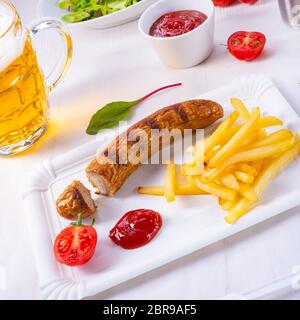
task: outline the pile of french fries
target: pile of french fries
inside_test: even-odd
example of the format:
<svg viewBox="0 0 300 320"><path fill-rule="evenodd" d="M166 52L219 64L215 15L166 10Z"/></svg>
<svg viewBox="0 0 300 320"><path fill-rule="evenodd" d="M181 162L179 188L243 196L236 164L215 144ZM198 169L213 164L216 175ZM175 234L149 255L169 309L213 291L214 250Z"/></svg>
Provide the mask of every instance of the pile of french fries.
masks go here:
<svg viewBox="0 0 300 320"><path fill-rule="evenodd" d="M173 163L169 163L166 168L165 186L138 187L138 193L164 196L168 202L174 201L176 195L213 195L217 197L220 205L226 212L225 221L231 225L257 204L263 192L272 179L278 175L289 163L300 154L300 141L296 134L287 129L282 129L268 133L266 128L283 125L281 120L272 116L262 116L259 107L255 108L250 112L241 100L233 98L231 103L235 111L221 123L212 135L197 143L195 147L193 160L189 163L181 166L181 172L187 183L178 185L176 177L176 168Z"/></svg>

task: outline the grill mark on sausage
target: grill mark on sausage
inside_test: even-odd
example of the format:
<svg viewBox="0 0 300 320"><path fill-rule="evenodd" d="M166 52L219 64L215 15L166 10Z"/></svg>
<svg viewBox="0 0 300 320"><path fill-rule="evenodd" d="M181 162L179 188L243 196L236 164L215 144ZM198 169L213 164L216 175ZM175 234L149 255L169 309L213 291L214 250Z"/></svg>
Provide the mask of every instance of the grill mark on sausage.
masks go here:
<svg viewBox="0 0 300 320"><path fill-rule="evenodd" d="M147 120L147 125L152 129L160 129L160 127L157 121L153 119L149 118L151 119Z"/></svg>
<svg viewBox="0 0 300 320"><path fill-rule="evenodd" d="M188 122L189 120L188 116L184 109L183 107L182 109L182 104L178 104L180 103L176 104L175 103L174 108L175 112L177 113L183 122Z"/></svg>

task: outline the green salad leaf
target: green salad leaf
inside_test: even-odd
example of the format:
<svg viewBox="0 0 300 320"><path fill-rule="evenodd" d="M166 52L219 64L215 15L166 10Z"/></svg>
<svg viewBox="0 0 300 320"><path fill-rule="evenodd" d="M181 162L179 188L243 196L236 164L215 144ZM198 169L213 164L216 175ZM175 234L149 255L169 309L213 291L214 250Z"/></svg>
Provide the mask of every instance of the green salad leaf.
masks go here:
<svg viewBox="0 0 300 320"><path fill-rule="evenodd" d="M83 12L73 12L64 16L63 19L65 22L72 23L82 21L85 19L90 17L90 13L89 15L87 12L81 11Z"/></svg>
<svg viewBox="0 0 300 320"><path fill-rule="evenodd" d="M162 87L136 100L130 101L118 101L109 103L104 106L97 111L92 117L86 130L86 133L90 135L96 135L100 130L114 127L121 121L129 118L133 115L134 107L145 100L149 98L153 95L163 90L183 85L181 83L177 83Z"/></svg>
<svg viewBox="0 0 300 320"><path fill-rule="evenodd" d="M126 8L143 0L59 0L57 4L60 9L71 12L62 16L62 20L66 22L71 23L83 21L99 17L100 16L104 16L109 14Z"/></svg>
<svg viewBox="0 0 300 320"><path fill-rule="evenodd" d="M92 117L89 124L87 130L86 128L86 133L90 135L94 135L98 133L102 129L115 127L113 126L117 125L121 121L131 117L133 113L132 107L138 103L137 99L136 101L132 101L128 102L124 101L113 102L106 105L102 108L97 111Z"/></svg>

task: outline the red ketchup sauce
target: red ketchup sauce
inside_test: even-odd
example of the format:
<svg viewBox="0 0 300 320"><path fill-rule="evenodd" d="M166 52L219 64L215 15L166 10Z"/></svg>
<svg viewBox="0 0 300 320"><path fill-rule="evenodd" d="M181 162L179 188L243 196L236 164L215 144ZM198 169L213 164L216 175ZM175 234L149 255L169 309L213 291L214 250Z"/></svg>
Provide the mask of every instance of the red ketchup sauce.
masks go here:
<svg viewBox="0 0 300 320"><path fill-rule="evenodd" d="M158 37L173 37L178 36L184 34L193 30L202 24L207 18L205 14L199 11L193 10L181 10L183 11L178 11L167 13L162 16L156 21L154 23L151 27L149 33L151 36Z"/></svg>
<svg viewBox="0 0 300 320"><path fill-rule="evenodd" d="M132 249L140 247L146 244L152 240L156 235L160 229L162 225L162 220L160 214L154 211L146 209L138 209L131 211L127 212L116 224L110 231L109 236L114 243L120 246L125 249Z"/></svg>

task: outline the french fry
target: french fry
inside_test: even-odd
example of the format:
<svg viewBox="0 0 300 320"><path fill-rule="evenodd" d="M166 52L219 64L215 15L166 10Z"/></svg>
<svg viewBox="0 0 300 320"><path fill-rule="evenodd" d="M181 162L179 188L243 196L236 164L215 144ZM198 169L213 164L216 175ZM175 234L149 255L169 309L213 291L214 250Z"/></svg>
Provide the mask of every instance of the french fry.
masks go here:
<svg viewBox="0 0 300 320"><path fill-rule="evenodd" d="M267 137L268 135L266 131L267 130L261 129L258 131L257 138L259 140L261 140Z"/></svg>
<svg viewBox="0 0 300 320"><path fill-rule="evenodd" d="M259 140L267 137L267 134L263 128L260 129L259 128L255 134L255 136L253 135L248 136L243 142L241 145L241 146L246 145L250 143L254 140L257 139ZM230 140L242 127L242 125L235 125L228 129L228 130L226 134L220 142L220 144L224 144ZM266 122L263 121L262 125L264 125ZM262 127L261 126L259 123L258 128Z"/></svg>
<svg viewBox="0 0 300 320"><path fill-rule="evenodd" d="M238 191L241 195L247 199L252 202L254 202L258 201L258 197L256 193L255 192L254 188L248 184L240 182Z"/></svg>
<svg viewBox="0 0 300 320"><path fill-rule="evenodd" d="M228 211L235 205L235 202L231 201L221 198L219 198L219 204L223 210Z"/></svg>
<svg viewBox="0 0 300 320"><path fill-rule="evenodd" d="M210 176L212 174L212 170L204 166L203 168L204 169L200 171L202 172L198 172L193 165L189 164L182 164L180 168L181 174L185 177L192 176L196 176L200 175L204 177Z"/></svg>
<svg viewBox="0 0 300 320"><path fill-rule="evenodd" d="M216 167L218 163L235 152L233 151L235 150L242 144L243 140L257 128L260 117L260 110L256 107L252 112L250 118L232 138L210 161L208 165L211 168Z"/></svg>
<svg viewBox="0 0 300 320"><path fill-rule="evenodd" d="M209 162L210 159L215 156L215 154L219 151L220 147L219 148L211 150L210 150L207 152L206 153L204 156L205 162Z"/></svg>
<svg viewBox="0 0 300 320"><path fill-rule="evenodd" d="M238 112L239 116L241 117L244 122L248 121L249 117L250 119L250 114L248 110L244 104L240 99L236 98L233 98L230 100L231 104L236 112Z"/></svg>
<svg viewBox="0 0 300 320"><path fill-rule="evenodd" d="M196 195L203 195L207 194L207 193L200 189L195 185L191 183L187 183L189 184L180 184L176 186L175 191L175 195L181 196ZM161 186L147 186L143 187L138 187L136 191L140 194L158 196L164 196L165 192L165 187Z"/></svg>
<svg viewBox="0 0 300 320"><path fill-rule="evenodd" d="M294 145L295 146L283 154L279 157L270 162L270 164L265 168L257 179L254 184L254 188L257 195L260 196L267 186L273 179L275 177L292 161L300 154L300 140ZM250 210L255 203L247 199L243 198L233 207L225 218L225 221L230 224L234 223L237 220Z"/></svg>
<svg viewBox="0 0 300 320"><path fill-rule="evenodd" d="M246 138L244 140L241 144L240 147L242 150L245 146L245 148L249 146L250 145L252 146L253 145L255 141L257 141L259 135L262 130L261 130L257 132L253 132L253 134L252 134Z"/></svg>
<svg viewBox="0 0 300 320"><path fill-rule="evenodd" d="M208 138L205 138L199 142L198 141L194 147L192 147L192 151L194 155L194 159L189 163L185 165L182 166L181 171L186 175L200 175L202 172L204 168L204 159L205 145L207 145Z"/></svg>
<svg viewBox="0 0 300 320"><path fill-rule="evenodd" d="M203 155L214 148L216 146L222 141L223 141L224 137L228 131L233 125L236 121L238 117L238 112L234 112L228 116L218 127L210 137L204 139L204 141L198 142L195 147L190 150L195 153L197 153L196 154L193 161L188 164L191 166L197 166L196 162L199 161L199 157L201 158L200 161L204 159Z"/></svg>
<svg viewBox="0 0 300 320"><path fill-rule="evenodd" d="M197 142L195 146L191 147L189 151L191 151L194 155L194 159L187 164L181 166L181 172L185 175L199 175L203 172L205 157L204 159L205 145L207 148L209 144L208 139L210 138L205 138L205 139L199 142Z"/></svg>
<svg viewBox="0 0 300 320"><path fill-rule="evenodd" d="M220 141L223 141L225 135L226 137L228 130L229 129L233 126L236 121L238 117L238 112L234 112L226 118L219 126L211 136L205 141L205 145L204 149L205 153L212 149L216 146L220 144Z"/></svg>
<svg viewBox="0 0 300 320"><path fill-rule="evenodd" d="M224 145L240 130L242 126L240 125L234 125L229 128L228 129L226 132L227 133L223 135L222 139L220 139L220 145Z"/></svg>
<svg viewBox="0 0 300 320"><path fill-rule="evenodd" d="M237 197L237 192L234 190L232 190L217 184L213 182L210 182L203 178L199 177L200 178L194 178L193 180L196 185L201 189L210 194L217 196L217 197L232 201L236 201Z"/></svg>
<svg viewBox="0 0 300 320"><path fill-rule="evenodd" d="M187 173L187 167L189 167L192 165L190 164L182 164L180 167L180 171L183 176L189 175Z"/></svg>
<svg viewBox="0 0 300 320"><path fill-rule="evenodd" d="M175 193L176 191L176 195L186 196L191 195L207 195L207 192L206 192L202 190L194 184L190 183L185 184L179 185L176 188Z"/></svg>
<svg viewBox="0 0 300 320"><path fill-rule="evenodd" d="M249 164L245 163L237 163L229 167L231 168L231 169L240 171L244 172L249 173L254 176L257 176L259 172L255 167Z"/></svg>
<svg viewBox="0 0 300 320"><path fill-rule="evenodd" d="M181 166L181 171L183 175L194 176L196 176L202 174L204 169L204 165L200 166L197 167L196 164L186 164Z"/></svg>
<svg viewBox="0 0 300 320"><path fill-rule="evenodd" d="M165 197L168 202L171 202L175 200L175 196L176 178L176 169L174 163L171 162L166 165L166 169L165 188L165 194L164 192Z"/></svg>
<svg viewBox="0 0 300 320"><path fill-rule="evenodd" d="M260 121L259 122L258 128L262 129L260 131L261 138L262 137L266 137L266 133L264 129L269 127L283 125L283 122L279 119L277 117L271 116L267 116L265 117L261 117Z"/></svg>
<svg viewBox="0 0 300 320"><path fill-rule="evenodd" d="M252 148L246 149L235 154L231 159L234 163L241 162L260 160L266 158L275 156L286 151L292 147L295 143L297 139L297 138L296 134L290 138L284 140L280 142L275 143L259 147Z"/></svg>
<svg viewBox="0 0 300 320"><path fill-rule="evenodd" d="M267 117L262 117L260 120L260 126L261 128L265 128L275 126L282 126L283 124L283 122L279 119L277 117L271 116L265 116Z"/></svg>
<svg viewBox="0 0 300 320"><path fill-rule="evenodd" d="M280 172L282 170L293 160L300 154L300 141L297 141L295 145L289 150L281 155L280 157L276 158L272 161L266 167L261 173L257 179L254 185L254 188L257 195L260 195L265 189L272 179L277 176Z"/></svg>
<svg viewBox="0 0 300 320"><path fill-rule="evenodd" d="M261 172L263 163L263 160L258 160L250 162L250 165L254 168L255 168L258 174L256 176Z"/></svg>
<svg viewBox="0 0 300 320"><path fill-rule="evenodd" d="M234 164L241 162L260 160L270 157L276 156L289 150L295 143L298 138L294 135L292 138L286 139L284 141L265 146L238 152L226 160L218 167L214 171L209 174L209 181L217 178L219 174L220 174L228 167Z"/></svg>
<svg viewBox="0 0 300 320"><path fill-rule="evenodd" d="M165 187L161 186L140 186L137 188L137 192L140 194L148 195L159 196L164 196L165 192Z"/></svg>
<svg viewBox="0 0 300 320"><path fill-rule="evenodd" d="M262 129L275 126L283 125L283 122L279 119L276 117L270 116L266 116L268 117L261 117L258 123L257 129L259 130L258 133L260 138L266 138L267 136L267 134L265 130ZM232 137L238 131L245 125L243 124L233 125L227 132L227 135Z"/></svg>
<svg viewBox="0 0 300 320"><path fill-rule="evenodd" d="M265 117L261 117L258 124L257 129L264 129L269 127L283 125L283 122L279 119L277 117L271 116L267 116ZM240 125L237 125L233 126L230 130L231 133L235 133L242 128L244 124ZM264 130L260 130L261 138L266 137L266 133Z"/></svg>
<svg viewBox="0 0 300 320"><path fill-rule="evenodd" d="M243 198L235 204L233 208L231 208L229 212L225 218L223 219L229 224L231 224L238 220L241 217L247 212L250 210L253 204L252 202L245 198Z"/></svg>
<svg viewBox="0 0 300 320"><path fill-rule="evenodd" d="M213 170L214 169L205 168L202 173L201 176L205 178L209 177L211 174L212 176Z"/></svg>
<svg viewBox="0 0 300 320"><path fill-rule="evenodd" d="M254 148L276 143L292 137L293 136L292 132L286 129L282 129L273 133L259 141L250 146L252 147L250 148Z"/></svg>
<svg viewBox="0 0 300 320"><path fill-rule="evenodd" d="M196 145L195 154L195 168L192 173L192 175L198 175L202 173L204 168L204 160L205 144L205 140L204 142L203 140L202 145L199 146L198 144Z"/></svg>
<svg viewBox="0 0 300 320"><path fill-rule="evenodd" d="M254 176L252 174L240 171L232 170L234 171L231 171L238 181L240 181L247 184L252 184L254 181Z"/></svg>
<svg viewBox="0 0 300 320"><path fill-rule="evenodd" d="M224 175L219 178L219 181L226 187L230 189L237 190L237 192L239 188L239 184L235 176L231 173L225 173Z"/></svg>

